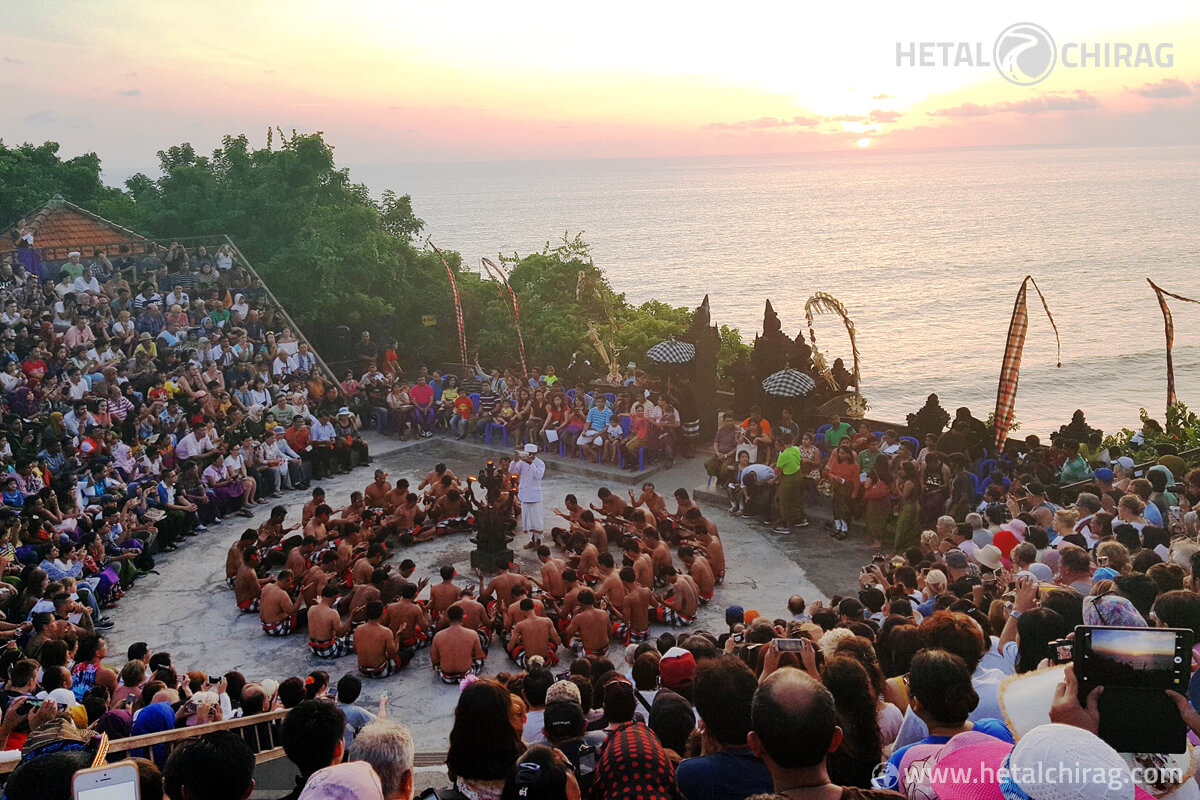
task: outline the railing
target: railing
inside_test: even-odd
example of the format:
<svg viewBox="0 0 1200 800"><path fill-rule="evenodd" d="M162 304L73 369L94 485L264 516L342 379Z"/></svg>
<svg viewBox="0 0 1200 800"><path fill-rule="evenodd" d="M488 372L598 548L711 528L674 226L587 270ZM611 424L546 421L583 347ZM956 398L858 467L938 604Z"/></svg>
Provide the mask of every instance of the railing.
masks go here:
<svg viewBox="0 0 1200 800"><path fill-rule="evenodd" d="M1146 471L1158 463L1156 456L1155 460L1135 464L1132 473L1134 477L1145 477ZM1200 447L1174 454L1185 461L1190 463L1200 458ZM1060 488L1080 490L1093 486L1093 480L1089 479L1066 485ZM1184 476L1174 475L1177 484L1183 483Z"/></svg>
<svg viewBox="0 0 1200 800"><path fill-rule="evenodd" d="M219 731L234 731L259 726L255 734L258 740L259 748L255 755L256 765L286 757L279 739L279 727L277 723L287 716L289 710L281 709L262 714L181 728L155 733L110 740L110 752L119 753L162 745L170 747L184 741ZM417 752L414 757L414 767L436 767L445 763L446 752ZM10 773L20 761L0 762L0 775Z"/></svg>

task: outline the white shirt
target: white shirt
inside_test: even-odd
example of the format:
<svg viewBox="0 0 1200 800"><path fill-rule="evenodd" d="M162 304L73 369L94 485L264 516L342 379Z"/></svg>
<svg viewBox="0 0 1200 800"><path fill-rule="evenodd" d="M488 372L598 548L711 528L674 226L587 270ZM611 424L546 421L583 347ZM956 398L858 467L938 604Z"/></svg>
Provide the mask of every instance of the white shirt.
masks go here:
<svg viewBox="0 0 1200 800"><path fill-rule="evenodd" d="M523 460L515 460L510 465L510 472L519 476L518 499L523 503L538 503L542 501L542 478L545 472L545 463L535 456L531 463Z"/></svg>
<svg viewBox="0 0 1200 800"><path fill-rule="evenodd" d="M84 278L82 275L74 280L73 285L74 292L79 292L96 294L100 294L100 288L98 280L94 277L89 280Z"/></svg>

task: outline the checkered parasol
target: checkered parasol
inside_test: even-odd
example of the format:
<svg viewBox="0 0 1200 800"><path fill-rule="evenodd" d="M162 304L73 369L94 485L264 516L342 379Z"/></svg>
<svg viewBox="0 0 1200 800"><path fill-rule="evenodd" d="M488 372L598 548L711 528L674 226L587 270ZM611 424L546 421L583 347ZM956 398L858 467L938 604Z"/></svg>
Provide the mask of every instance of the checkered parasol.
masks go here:
<svg viewBox="0 0 1200 800"><path fill-rule="evenodd" d="M696 355L695 345L670 339L653 346L647 352L647 358L655 362L666 364L682 364L690 362Z"/></svg>
<svg viewBox="0 0 1200 800"><path fill-rule="evenodd" d="M771 375L764 380L762 384L764 391L770 395L780 397L799 397L806 396L815 389L815 382L806 374L795 369L787 368Z"/></svg>

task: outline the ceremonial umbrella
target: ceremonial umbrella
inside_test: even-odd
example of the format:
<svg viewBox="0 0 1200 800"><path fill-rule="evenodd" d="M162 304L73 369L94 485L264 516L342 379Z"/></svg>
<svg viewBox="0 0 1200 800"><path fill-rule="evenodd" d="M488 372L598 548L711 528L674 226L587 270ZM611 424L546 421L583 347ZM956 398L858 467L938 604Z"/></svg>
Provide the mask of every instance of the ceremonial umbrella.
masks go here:
<svg viewBox="0 0 1200 800"><path fill-rule="evenodd" d="M786 368L767 377L762 384L764 390L767 394L778 397L805 397L815 389L815 382L807 374L792 368Z"/></svg>
<svg viewBox="0 0 1200 800"><path fill-rule="evenodd" d="M692 361L696 354L695 346L690 343L677 341L673 338L655 345L647 351L647 358L655 362L666 364L683 364Z"/></svg>

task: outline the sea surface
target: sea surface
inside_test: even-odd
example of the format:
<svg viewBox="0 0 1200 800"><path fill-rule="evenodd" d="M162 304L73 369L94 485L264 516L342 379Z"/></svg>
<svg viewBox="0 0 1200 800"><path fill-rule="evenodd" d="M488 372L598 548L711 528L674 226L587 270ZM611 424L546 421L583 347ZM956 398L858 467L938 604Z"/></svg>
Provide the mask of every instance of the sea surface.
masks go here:
<svg viewBox="0 0 1200 800"><path fill-rule="evenodd" d="M1029 291L1030 324L1015 409L1021 433L1047 434L1083 407L1091 423L1108 431L1136 426L1140 406L1161 418L1165 401L1164 323L1147 277L1179 295L1200 297L1200 147L979 149L748 157L403 165L351 165L351 176L379 193L388 188L411 195L415 211L438 246L462 252L466 264L478 269L480 256L534 252L567 234L582 233L613 286L635 303L651 299L695 307L708 294L714 322L737 327L748 342L761 330L764 301L769 298L790 336L805 330L804 303L816 291L828 292L843 301L857 328L863 386L872 417L901 421L935 391L947 409L968 405L981 420L992 410L1009 319L1022 277L1032 274L1044 293L1061 336L1062 368L1056 368L1055 337L1035 292ZM1200 409L1200 306L1174 300L1176 386L1181 400ZM835 317L816 317L817 345L832 358L850 356L846 334ZM623 354L622 360L640 361L642 354Z"/></svg>

